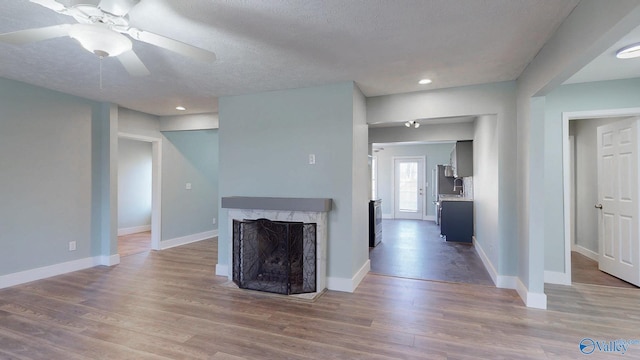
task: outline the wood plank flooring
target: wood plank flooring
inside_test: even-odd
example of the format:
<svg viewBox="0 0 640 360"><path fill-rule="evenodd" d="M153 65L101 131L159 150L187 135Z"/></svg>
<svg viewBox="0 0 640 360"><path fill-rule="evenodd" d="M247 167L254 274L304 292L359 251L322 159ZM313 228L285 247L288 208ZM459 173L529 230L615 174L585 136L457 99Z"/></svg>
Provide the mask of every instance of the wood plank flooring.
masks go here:
<svg viewBox="0 0 640 360"><path fill-rule="evenodd" d="M141 253L146 252L151 250L151 231L143 232L120 236L118 236L118 253L120 257L124 257Z"/></svg>
<svg viewBox="0 0 640 360"><path fill-rule="evenodd" d="M577 252L571 251L572 283L578 283L617 287L639 289L634 285L626 282L620 279L599 270L598 267L598 262L591 259Z"/></svg>
<svg viewBox="0 0 640 360"><path fill-rule="evenodd" d="M227 278L214 276L217 244L215 238L162 251L154 251L122 258L122 263L114 267L97 267L0 290L0 359L381 359L574 359L582 357L577 345L585 336L597 339L634 339L640 337L640 291L585 285L547 287L550 311L525 308L516 291L480 285L415 280L369 274L354 293L328 291L314 302L224 287ZM626 354L615 358L640 359L640 345L631 345ZM596 354L593 359L602 359L604 354Z"/></svg>
<svg viewBox="0 0 640 360"><path fill-rule="evenodd" d="M371 272L378 274L417 279L468 283L494 286L494 284L484 265L471 244L448 242L440 237L440 228L432 221L406 220L383 220L383 241L374 248L370 248Z"/></svg>

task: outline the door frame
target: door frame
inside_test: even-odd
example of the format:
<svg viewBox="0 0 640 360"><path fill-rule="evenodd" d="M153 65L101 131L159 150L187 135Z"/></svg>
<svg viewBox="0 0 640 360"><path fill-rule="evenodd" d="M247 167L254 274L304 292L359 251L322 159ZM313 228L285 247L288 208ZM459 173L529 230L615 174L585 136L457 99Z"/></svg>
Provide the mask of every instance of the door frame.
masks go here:
<svg viewBox="0 0 640 360"><path fill-rule="evenodd" d="M161 232L161 183L162 143L162 139L160 138L146 136L129 133L118 132L118 139L126 139L152 143L152 198L151 221L151 248L154 250L160 250ZM116 220L117 218L117 206L116 208Z"/></svg>
<svg viewBox="0 0 640 360"><path fill-rule="evenodd" d="M573 120L614 117L636 116L640 116L640 108L622 108L618 109L607 109L571 112L563 112L562 114L563 168L563 204L564 214L563 218L564 224L564 247L565 251L564 262L564 273L555 273L551 276L547 276L549 272L545 272L545 282L566 285L571 285L571 252L572 248L571 229L571 218L572 214L571 193L570 145L569 136L569 121Z"/></svg>
<svg viewBox="0 0 640 360"><path fill-rule="evenodd" d="M412 155L407 155L403 156L392 156L392 164L391 168L392 172L391 181L391 189L392 209L392 213L393 219L396 219L396 205L395 178L396 174L395 173L395 160L412 159L421 159L423 163L423 172L425 172L427 167L426 156L422 155L410 156ZM426 185L426 173L424 173L422 178L423 182L422 214L421 215L420 220L425 220L426 212L426 194Z"/></svg>

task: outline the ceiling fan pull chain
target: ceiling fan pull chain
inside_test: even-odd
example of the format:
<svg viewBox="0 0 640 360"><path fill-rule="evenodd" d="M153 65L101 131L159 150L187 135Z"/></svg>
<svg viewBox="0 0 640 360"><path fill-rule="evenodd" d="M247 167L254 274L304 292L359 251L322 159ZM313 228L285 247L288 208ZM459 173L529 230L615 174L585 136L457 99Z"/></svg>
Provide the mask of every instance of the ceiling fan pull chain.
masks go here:
<svg viewBox="0 0 640 360"><path fill-rule="evenodd" d="M99 87L101 91L103 89L102 82L102 62L103 58L101 55L99 58Z"/></svg>

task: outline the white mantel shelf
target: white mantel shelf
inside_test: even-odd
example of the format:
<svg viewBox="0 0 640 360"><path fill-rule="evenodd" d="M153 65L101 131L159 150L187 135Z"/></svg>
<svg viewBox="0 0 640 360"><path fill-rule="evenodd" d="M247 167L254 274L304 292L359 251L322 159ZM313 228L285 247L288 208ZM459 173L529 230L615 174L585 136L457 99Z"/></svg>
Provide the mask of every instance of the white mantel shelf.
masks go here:
<svg viewBox="0 0 640 360"><path fill-rule="evenodd" d="M288 211L319 212L329 212L332 207L332 199L328 198L295 198L273 197L254 197L232 196L230 197L222 197L222 208L235 209L260 209L265 210Z"/></svg>

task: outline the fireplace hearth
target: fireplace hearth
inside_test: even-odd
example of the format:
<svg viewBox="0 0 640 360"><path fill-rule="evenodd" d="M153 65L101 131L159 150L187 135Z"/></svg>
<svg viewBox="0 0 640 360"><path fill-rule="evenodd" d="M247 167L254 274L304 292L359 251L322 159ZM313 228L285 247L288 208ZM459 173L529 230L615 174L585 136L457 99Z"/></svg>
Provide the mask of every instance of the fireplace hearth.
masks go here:
<svg viewBox="0 0 640 360"><path fill-rule="evenodd" d="M262 218L255 220L233 220L232 280L241 288L283 294L299 294L316 292L316 261L317 255L316 224L290 221L276 221Z"/></svg>

